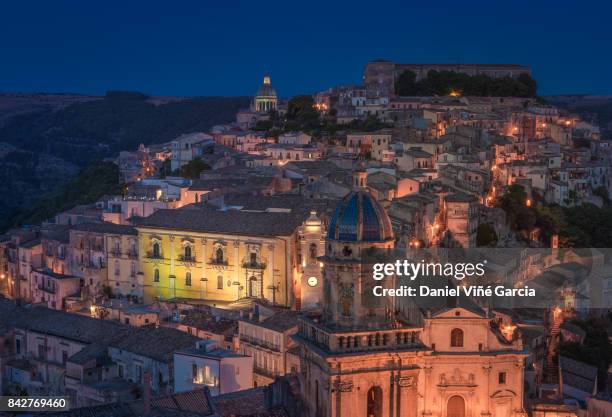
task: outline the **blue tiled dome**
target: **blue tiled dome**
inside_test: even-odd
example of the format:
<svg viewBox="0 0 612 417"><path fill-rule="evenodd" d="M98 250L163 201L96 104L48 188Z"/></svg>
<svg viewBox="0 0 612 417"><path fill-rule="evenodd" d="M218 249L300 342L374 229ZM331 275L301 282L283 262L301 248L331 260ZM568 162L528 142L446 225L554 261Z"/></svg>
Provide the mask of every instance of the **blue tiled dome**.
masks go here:
<svg viewBox="0 0 612 417"><path fill-rule="evenodd" d="M368 193L364 191L355 191L346 196L337 206L330 222L327 239L348 242L379 242L389 240L393 238L392 226L389 218L386 212L374 198Z"/></svg>

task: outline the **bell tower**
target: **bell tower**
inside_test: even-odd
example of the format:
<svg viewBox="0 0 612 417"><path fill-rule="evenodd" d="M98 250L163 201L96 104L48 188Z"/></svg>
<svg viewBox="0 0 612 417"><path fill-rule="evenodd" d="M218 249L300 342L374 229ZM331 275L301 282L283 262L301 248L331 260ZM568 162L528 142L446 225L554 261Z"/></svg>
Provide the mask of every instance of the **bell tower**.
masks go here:
<svg viewBox="0 0 612 417"><path fill-rule="evenodd" d="M325 229L322 221L317 215L316 211L312 211L309 217L304 223L299 231L300 263L298 267L300 271L299 294L296 294L296 300L299 300L299 304L298 309L307 311L320 308L322 301L322 290L323 286L322 271L323 264L320 259L325 253Z"/></svg>

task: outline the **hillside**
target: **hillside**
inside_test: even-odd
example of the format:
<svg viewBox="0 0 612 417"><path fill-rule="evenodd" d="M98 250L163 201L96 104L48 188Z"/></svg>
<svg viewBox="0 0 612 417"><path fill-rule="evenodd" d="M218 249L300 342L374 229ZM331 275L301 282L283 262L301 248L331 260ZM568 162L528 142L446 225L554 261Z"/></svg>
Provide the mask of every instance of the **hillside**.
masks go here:
<svg viewBox="0 0 612 417"><path fill-rule="evenodd" d="M548 96L544 98L548 103L578 114L586 121L594 120L600 125L603 138L612 138L612 96L569 95L562 96Z"/></svg>
<svg viewBox="0 0 612 417"><path fill-rule="evenodd" d="M135 150L140 143L150 144L166 142L182 134L197 131L206 131L214 125L233 121L237 110L248 106L249 97L198 97L188 98L166 97L149 97L141 93L110 92L104 97L84 96L65 94L0 94L0 216L16 216L25 208L29 208L54 191L92 161L115 156L120 150Z"/></svg>

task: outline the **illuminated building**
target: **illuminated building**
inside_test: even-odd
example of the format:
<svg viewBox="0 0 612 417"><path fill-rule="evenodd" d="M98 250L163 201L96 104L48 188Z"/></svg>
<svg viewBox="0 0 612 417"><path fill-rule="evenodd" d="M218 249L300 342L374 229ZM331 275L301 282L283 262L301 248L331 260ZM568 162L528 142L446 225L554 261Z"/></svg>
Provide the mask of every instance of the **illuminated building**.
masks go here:
<svg viewBox="0 0 612 417"><path fill-rule="evenodd" d="M308 216L306 209L250 210L199 208L188 207L176 210L159 210L138 225L140 270L143 274L145 302L156 298L169 299L175 298L204 300L214 303L229 303L244 298L265 299L273 304L290 307L295 301L296 285L300 285L300 276L297 260L300 252L296 244L298 228Z"/></svg>
<svg viewBox="0 0 612 417"><path fill-rule="evenodd" d="M307 416L312 417L386 416L403 417L429 416L434 417L523 416L524 352L521 341L513 336L508 339L492 323L493 317L470 301L438 297L427 300L428 306L418 305L425 300L406 298L401 301L390 297L376 297L372 295L372 285L382 285L386 288L396 287L393 275L381 281L373 281L369 273L362 268L361 253L369 248L394 248L394 238L389 218L384 210L366 190L359 189L347 196L338 206L330 222L326 242L323 279L323 311L319 314L311 314L301 318L295 339L299 345L300 369L298 373Z"/></svg>
<svg viewBox="0 0 612 417"><path fill-rule="evenodd" d="M271 83L270 76L266 74L263 79L263 83L258 90L253 100L251 107L251 111L261 113L266 113L273 110L277 110L278 100L276 90L272 87Z"/></svg>

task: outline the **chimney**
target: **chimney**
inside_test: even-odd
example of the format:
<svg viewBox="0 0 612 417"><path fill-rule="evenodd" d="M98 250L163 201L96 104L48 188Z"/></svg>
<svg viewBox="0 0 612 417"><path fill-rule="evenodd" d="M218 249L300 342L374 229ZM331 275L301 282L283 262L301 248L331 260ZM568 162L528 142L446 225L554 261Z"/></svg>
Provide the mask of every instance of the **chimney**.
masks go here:
<svg viewBox="0 0 612 417"><path fill-rule="evenodd" d="M144 415L149 415L151 412L151 375L149 371L145 371L144 376L143 399L144 406L143 411Z"/></svg>

